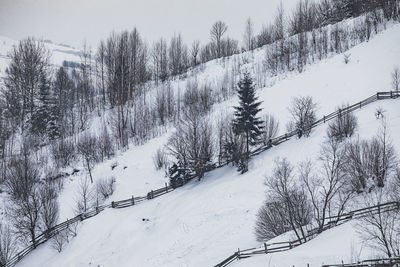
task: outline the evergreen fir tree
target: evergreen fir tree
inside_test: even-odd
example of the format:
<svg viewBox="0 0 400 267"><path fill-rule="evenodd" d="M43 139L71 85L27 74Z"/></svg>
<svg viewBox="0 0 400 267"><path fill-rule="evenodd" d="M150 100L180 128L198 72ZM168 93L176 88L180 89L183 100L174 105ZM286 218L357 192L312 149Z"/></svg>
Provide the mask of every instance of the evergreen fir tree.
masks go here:
<svg viewBox="0 0 400 267"><path fill-rule="evenodd" d="M178 161L178 163L175 163L169 168L168 173L169 171L170 185L174 188L176 188L181 186L185 184L186 182L186 172L184 167L181 161Z"/></svg>
<svg viewBox="0 0 400 267"><path fill-rule="evenodd" d="M246 156L248 159L250 152L250 145L254 145L258 143L261 135L263 126L262 127L263 122L260 117L257 117L257 115L261 110L259 107L262 102L257 102L258 97L256 97L254 84L250 74L246 72L243 78L238 82L238 88L239 106L235 107L235 117L233 123L234 130L237 135L244 135L246 144Z"/></svg>
<svg viewBox="0 0 400 267"><path fill-rule="evenodd" d="M35 103L34 112L33 110L31 125L31 132L39 136L46 136L52 139L59 137L59 110L58 104L51 89L50 83L47 78L43 75L40 79L39 95Z"/></svg>
<svg viewBox="0 0 400 267"><path fill-rule="evenodd" d="M40 78L40 83L38 96L34 104L35 104L33 110L31 121L31 129L32 133L37 134L35 135L41 136L47 133L47 126L50 110L50 96L51 92L50 89L50 85L46 77L43 74Z"/></svg>
<svg viewBox="0 0 400 267"><path fill-rule="evenodd" d="M60 121L61 123L60 113L60 109L55 98L51 98L50 101L50 111L48 115L47 126L46 128L49 139L52 140L56 139L61 136L60 130L61 128Z"/></svg>

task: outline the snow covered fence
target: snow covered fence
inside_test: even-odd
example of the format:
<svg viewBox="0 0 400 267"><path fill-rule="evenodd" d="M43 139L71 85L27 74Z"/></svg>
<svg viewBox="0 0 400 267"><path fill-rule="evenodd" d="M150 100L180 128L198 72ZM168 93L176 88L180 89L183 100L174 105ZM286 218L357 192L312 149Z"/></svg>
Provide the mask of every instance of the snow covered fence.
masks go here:
<svg viewBox="0 0 400 267"><path fill-rule="evenodd" d="M236 259L242 259L262 254L268 254L285 251L292 249L314 238L319 234L318 227L316 227L308 231L307 237L291 241L286 242L270 243L269 244L265 243L263 248L254 248L243 250L239 250L221 262L214 266L216 267L223 267L227 266L231 263ZM378 213L383 213L400 209L400 202L390 202L381 204L364 208L351 211L347 213L329 217L327 218L328 222L323 226L323 231L327 230L351 220L374 215ZM345 265L328 265L324 267L347 266ZM377 265L347 265L350 266L379 266ZM378 265L381 266L387 266L385 265ZM394 266L392 265L386 265L389 266Z"/></svg>
<svg viewBox="0 0 400 267"><path fill-rule="evenodd" d="M131 198L119 201L114 201L108 204L104 205L98 206L89 211L82 213L78 215L73 218L63 222L45 231L36 238L36 242L30 245L15 255L8 261L4 267L12 267L17 263L24 257L32 251L38 246L44 243L61 232L68 229L75 224L95 216L107 208L123 208L135 205L146 200L152 199L173 191L172 186L168 186L165 183L165 187L158 189L150 191L146 196L138 197L131 197Z"/></svg>
<svg viewBox="0 0 400 267"><path fill-rule="evenodd" d="M386 259L378 259L366 260L360 261L356 263L352 263L344 264L343 262L340 264L332 264L322 265L322 267L371 267L388 267L399 266L400 264L400 258L388 258Z"/></svg>
<svg viewBox="0 0 400 267"><path fill-rule="evenodd" d="M323 124L339 116L342 116L348 113L350 113L365 106L378 100L393 99L400 97L400 91L390 91L388 92L379 92L359 102L342 109L339 109L327 115L325 115L320 119L316 121L312 124L311 129L318 126L318 125ZM251 156L257 155L266 150L283 142L288 140L292 137L298 134L297 130L292 131L279 136L271 139L267 145L264 145L252 151Z"/></svg>

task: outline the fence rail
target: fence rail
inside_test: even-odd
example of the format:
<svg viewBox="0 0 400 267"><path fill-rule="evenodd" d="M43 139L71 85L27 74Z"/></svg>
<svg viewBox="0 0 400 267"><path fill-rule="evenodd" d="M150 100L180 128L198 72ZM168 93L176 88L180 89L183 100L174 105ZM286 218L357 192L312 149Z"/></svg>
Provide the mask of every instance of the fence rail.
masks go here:
<svg viewBox="0 0 400 267"><path fill-rule="evenodd" d="M146 200L148 200L167 194L175 189L170 185L165 184L165 187L148 192L146 196L133 197L119 201L114 201L108 204L96 207L90 211L82 213L73 218L59 224L45 231L36 238L35 244L32 244L16 254L6 263L4 267L12 267L38 246L44 243L60 232L66 230L72 225L95 216L107 208L124 208L136 205ZM312 124L311 129L329 121L341 115L352 112L378 100L392 99L400 97L400 91L390 91L388 92L378 92L374 95L365 99L362 101L324 116ZM282 135L271 139L269 143L258 148L251 152L251 156L257 155L269 149L273 146L276 146L288 140L299 133L296 131L292 131ZM248 257L252 255L263 253L267 250L263 249L264 250L258 250L252 249L245 252L236 252L216 266L226 266L234 260L239 258ZM300 240L282 243L287 245L272 249L267 249L268 253L278 252L288 248L290 249L301 244ZM229 162L225 162L218 165L216 164L209 168L209 171L222 167L230 163ZM353 214L346 214L354 218L358 213ZM195 176L191 175L187 181L192 180Z"/></svg>
<svg viewBox="0 0 400 267"><path fill-rule="evenodd" d="M233 259L239 259L246 258L262 254L268 254L285 251L292 249L314 238L319 234L318 227L309 230L305 238L301 238L296 240L286 242L272 243L264 243L264 248L250 249L236 252L223 261L214 266L216 267L223 267L227 266L235 260ZM353 219L362 218L367 216L371 216L379 213L383 213L400 209L400 202L389 202L381 204L364 208L351 211L350 212L335 216L327 217L327 223L323 227L323 231L330 229L336 226L344 223L349 221ZM328 265L324 267L345 266L347 265ZM351 266L368 266L366 265L348 265Z"/></svg>
<svg viewBox="0 0 400 267"><path fill-rule="evenodd" d="M379 259L365 260L354 263L350 263L344 264L346 263L336 264L332 264L322 265L322 267L391 267L396 266L400 264L400 258L387 258L385 259Z"/></svg>

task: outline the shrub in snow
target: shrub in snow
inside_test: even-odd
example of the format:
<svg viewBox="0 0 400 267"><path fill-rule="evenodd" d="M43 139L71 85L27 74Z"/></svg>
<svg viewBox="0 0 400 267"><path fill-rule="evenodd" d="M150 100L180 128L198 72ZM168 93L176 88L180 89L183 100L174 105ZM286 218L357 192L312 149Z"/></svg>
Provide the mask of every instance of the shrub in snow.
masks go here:
<svg viewBox="0 0 400 267"><path fill-rule="evenodd" d="M400 90L400 71L399 67L397 67L393 70L392 75L392 84L393 90L398 91Z"/></svg>
<svg viewBox="0 0 400 267"><path fill-rule="evenodd" d="M279 123L277 119L273 116L271 115L267 115L263 117L263 127L262 140L264 144L264 145L268 145L270 142L270 140L277 136L279 129Z"/></svg>
<svg viewBox="0 0 400 267"><path fill-rule="evenodd" d="M159 170L163 168L163 167L167 167L168 163L167 159L167 155L166 155L164 150L160 148L161 149L158 149L153 157L153 159L154 165L156 170Z"/></svg>
<svg viewBox="0 0 400 267"><path fill-rule="evenodd" d="M358 125L357 119L355 115L349 112L344 112L339 109L339 115L329 124L327 133L329 138L332 138L338 140L336 141L341 141L347 137L351 137L354 133Z"/></svg>
<svg viewBox="0 0 400 267"><path fill-rule="evenodd" d="M345 171L355 192L361 192L366 190L370 191L374 186L384 187L387 179L395 174L397 163L397 154L390 140L384 124L378 135L370 140L358 140L351 142L346 145L346 158Z"/></svg>
<svg viewBox="0 0 400 267"><path fill-rule="evenodd" d="M68 232L66 229L65 231L61 231L59 232L52 238L51 243L51 247L59 252L61 252L65 245L65 244L69 242Z"/></svg>
<svg viewBox="0 0 400 267"><path fill-rule="evenodd" d="M101 198L101 200L105 200L106 199L112 195L115 189L115 181L116 181L115 177L112 177L108 178L103 178L96 181L96 188L97 196Z"/></svg>
<svg viewBox="0 0 400 267"><path fill-rule="evenodd" d="M351 54L347 53L346 52L343 56L343 60L345 64L348 64L350 61Z"/></svg>

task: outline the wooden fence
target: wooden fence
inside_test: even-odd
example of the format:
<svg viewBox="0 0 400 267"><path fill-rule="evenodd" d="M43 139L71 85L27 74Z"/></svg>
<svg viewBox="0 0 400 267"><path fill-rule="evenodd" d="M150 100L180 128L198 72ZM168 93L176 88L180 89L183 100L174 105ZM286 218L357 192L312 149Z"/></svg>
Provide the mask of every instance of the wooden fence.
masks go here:
<svg viewBox="0 0 400 267"><path fill-rule="evenodd" d="M134 197L119 201L115 201L105 205L99 206L87 212L80 214L73 218L57 225L45 231L36 238L36 243L30 245L15 255L8 261L4 267L12 267L24 257L32 251L38 246L44 243L60 232L65 230L74 224L92 217L98 214L106 208L123 208L135 205L147 200L155 198L175 190L172 186L165 184L165 187L148 192L146 196ZM324 116L312 124L311 128L317 127L319 125L327 122L341 115L352 112L378 100L391 99L400 97L400 91L391 91L389 92L379 92L372 96L362 101ZM251 156L255 156L270 148L288 140L299 133L297 131L293 131L274 138L266 145L261 146L253 151L252 150ZM265 253L266 249L262 250L254 250L238 251L216 266L226 266L235 259L246 257L255 254ZM295 246L299 245L301 241L297 240L298 241L284 242L277 247L271 246L277 244L269 244L268 253L271 253L293 248ZM214 164L208 171L228 165L229 161L218 165ZM196 177L192 175L186 180L188 181Z"/></svg>
<svg viewBox="0 0 400 267"><path fill-rule="evenodd" d="M377 259L365 260L354 263L348 263L346 264L342 262L341 264L332 264L322 265L322 267L389 267L400 266L400 258L388 258L384 259Z"/></svg>
<svg viewBox="0 0 400 267"><path fill-rule="evenodd" d="M21 251L15 255L8 261L4 267L9 267L13 266L17 263L24 257L32 251L38 246L44 243L59 233L63 231L68 229L75 224L95 216L107 208L123 208L139 204L145 200L153 199L169 192L173 191L173 187L165 185L165 187L158 189L150 191L146 196L138 197L131 197L131 198L119 201L114 201L108 204L95 207L89 211L82 213L47 230L42 233L36 238L36 242L31 244Z"/></svg>
<svg viewBox="0 0 400 267"><path fill-rule="evenodd" d="M239 250L235 252L227 258L221 262L214 266L217 267L223 267L227 266L235 260L246 258L262 254L269 254L289 250L294 248L314 238L319 234L318 227L308 230L306 237L291 241L286 242L270 243L264 243L263 248L254 248L243 250ZM382 204L355 210L338 216L332 216L327 218L327 223L323 227L323 231L330 229L336 226L344 223L353 219L365 217L374 215L378 213L383 213L391 211L400 209L400 202L390 202Z"/></svg>

